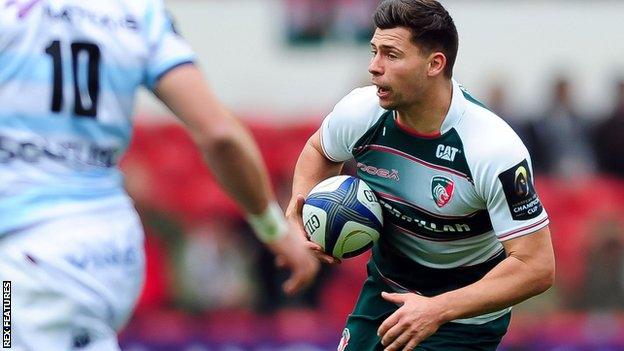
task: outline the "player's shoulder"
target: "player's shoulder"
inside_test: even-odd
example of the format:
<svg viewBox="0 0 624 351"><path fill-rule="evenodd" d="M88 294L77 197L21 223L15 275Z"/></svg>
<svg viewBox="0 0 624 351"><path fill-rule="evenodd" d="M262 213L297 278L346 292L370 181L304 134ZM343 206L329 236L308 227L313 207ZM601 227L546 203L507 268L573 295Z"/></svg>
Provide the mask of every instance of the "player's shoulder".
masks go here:
<svg viewBox="0 0 624 351"><path fill-rule="evenodd" d="M465 151L466 162L472 171L478 173L484 172L489 173L508 168L530 157L526 147L516 132L500 117L467 93L463 92L465 103L464 114L460 122L456 127Z"/></svg>
<svg viewBox="0 0 624 351"><path fill-rule="evenodd" d="M126 1L122 1L125 7L129 12L132 12L140 16L145 20L149 21L149 18L159 11L165 6L162 0L144 0Z"/></svg>
<svg viewBox="0 0 624 351"><path fill-rule="evenodd" d="M508 177L507 175L516 171L522 167L528 171L531 166L530 157L526 147L520 138L515 132L503 119L476 100L469 93L463 92L465 105L464 114L460 122L456 127L464 148L466 161L471 173L478 192L482 194L486 199L490 197L491 191L500 177Z"/></svg>
<svg viewBox="0 0 624 351"><path fill-rule="evenodd" d="M368 87L356 88L339 101L325 118L321 127L321 143L326 156L330 159L336 161L343 161L352 157L352 150L359 139L366 134L386 112L379 104L375 87L369 85Z"/></svg>
<svg viewBox="0 0 624 351"><path fill-rule="evenodd" d="M94 3L93 5L102 7L103 13L107 9L112 9L116 8L125 13L130 18L136 18L145 25L149 26L149 23L155 15L164 9L164 2L161 0L135 0L131 1L123 0L110 0L112 1Z"/></svg>
<svg viewBox="0 0 624 351"><path fill-rule="evenodd" d="M378 98L376 94L376 89L373 85L354 89L337 103L330 114L332 120L336 122L341 122L354 127L360 127L366 125L372 125L382 115L386 112L379 104Z"/></svg>
<svg viewBox="0 0 624 351"><path fill-rule="evenodd" d="M480 102L472 97L468 92L462 90L462 94L465 100L465 108L463 117L457 128L465 150L466 150L467 161L480 162L500 162L504 163L521 158L526 158L528 154L526 147L520 138L507 122Z"/></svg>

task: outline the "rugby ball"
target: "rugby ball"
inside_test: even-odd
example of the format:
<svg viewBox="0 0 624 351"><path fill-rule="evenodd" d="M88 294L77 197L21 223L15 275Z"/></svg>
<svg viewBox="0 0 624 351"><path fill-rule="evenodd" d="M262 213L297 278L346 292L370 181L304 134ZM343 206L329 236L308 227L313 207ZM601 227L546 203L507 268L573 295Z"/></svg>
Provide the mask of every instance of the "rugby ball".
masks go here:
<svg viewBox="0 0 624 351"><path fill-rule="evenodd" d="M321 182L312 189L306 198L302 213L303 223L309 239L322 247L325 253L339 259L354 257L370 249L379 237L383 223L382 210L375 194L365 182L355 177L343 175L329 178Z"/></svg>

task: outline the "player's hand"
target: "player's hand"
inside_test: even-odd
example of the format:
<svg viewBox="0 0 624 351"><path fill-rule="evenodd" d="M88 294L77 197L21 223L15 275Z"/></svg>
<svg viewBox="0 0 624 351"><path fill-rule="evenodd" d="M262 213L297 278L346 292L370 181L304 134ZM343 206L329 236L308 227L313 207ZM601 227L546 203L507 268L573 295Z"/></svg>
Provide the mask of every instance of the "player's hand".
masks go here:
<svg viewBox="0 0 624 351"><path fill-rule="evenodd" d="M302 194L298 194L296 200L296 205L293 212L289 214L287 214L287 218L290 223L290 225L294 227L294 231L298 232L299 235L305 239L305 245L314 255L318 260L324 263L331 264L338 264L342 261L330 255L327 255L323 250L321 246L309 240L305 231L303 222L302 217L303 206L305 202L305 198Z"/></svg>
<svg viewBox="0 0 624 351"><path fill-rule="evenodd" d="M266 245L276 256L276 266L289 269L291 273L287 281L283 284L282 289L287 295L291 296L299 292L310 284L317 275L319 268L319 262L306 247L304 238L294 232L292 226L286 236L275 242Z"/></svg>
<svg viewBox="0 0 624 351"><path fill-rule="evenodd" d="M440 326L444 323L440 307L434 304L432 299L412 293L390 293L382 292L382 297L388 301L400 305L400 308L387 318L381 325L378 330L378 334L381 338L381 343L385 347L384 351L401 350L414 350L418 344L437 331Z"/></svg>

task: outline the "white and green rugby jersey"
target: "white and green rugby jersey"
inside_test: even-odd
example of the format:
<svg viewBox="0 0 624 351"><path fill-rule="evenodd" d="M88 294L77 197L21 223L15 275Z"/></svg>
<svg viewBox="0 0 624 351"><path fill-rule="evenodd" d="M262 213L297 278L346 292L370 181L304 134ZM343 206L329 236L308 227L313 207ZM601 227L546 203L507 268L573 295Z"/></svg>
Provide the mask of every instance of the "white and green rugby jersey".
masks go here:
<svg viewBox="0 0 624 351"><path fill-rule="evenodd" d="M399 124L393 111L381 109L373 86L356 89L340 101L322 123L321 140L325 156L334 161L344 161L354 158L357 163L357 176L366 181L376 193L384 210L384 229L380 240L373 250L374 268L385 281L399 290L411 290L430 296L467 285L479 279L506 256L501 242L537 231L548 224L548 218L535 191L532 180L531 161L527 150L517 135L505 122L474 99L454 81L451 105L438 136L425 136L417 135ZM466 323L482 323L498 317L508 310L460 321Z"/></svg>
<svg viewBox="0 0 624 351"><path fill-rule="evenodd" d="M152 89L163 75L176 66L192 61L195 55L186 43L175 31L161 0L0 0L0 235L19 228L72 212L89 210L98 211L104 208L127 205L129 200L123 189L121 175L116 166L131 137L133 105L137 90L142 86Z"/></svg>

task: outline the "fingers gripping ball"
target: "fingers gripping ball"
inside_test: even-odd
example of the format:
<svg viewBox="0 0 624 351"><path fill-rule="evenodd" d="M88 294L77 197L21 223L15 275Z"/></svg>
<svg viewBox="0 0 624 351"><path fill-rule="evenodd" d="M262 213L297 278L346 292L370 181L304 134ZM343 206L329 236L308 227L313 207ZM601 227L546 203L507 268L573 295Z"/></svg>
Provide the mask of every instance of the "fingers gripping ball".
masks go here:
<svg viewBox="0 0 624 351"><path fill-rule="evenodd" d="M362 253L369 249L379 237L383 223L382 210L377 198L371 189L363 180L350 176L335 176L322 181L311 190L304 204L302 215L305 228L310 240L320 245L326 253L340 259L353 257Z"/></svg>

